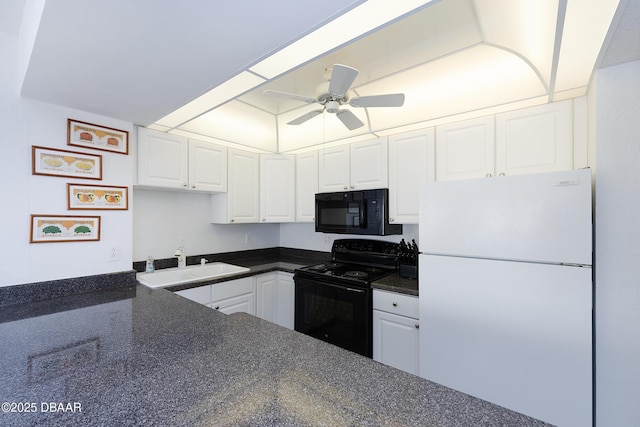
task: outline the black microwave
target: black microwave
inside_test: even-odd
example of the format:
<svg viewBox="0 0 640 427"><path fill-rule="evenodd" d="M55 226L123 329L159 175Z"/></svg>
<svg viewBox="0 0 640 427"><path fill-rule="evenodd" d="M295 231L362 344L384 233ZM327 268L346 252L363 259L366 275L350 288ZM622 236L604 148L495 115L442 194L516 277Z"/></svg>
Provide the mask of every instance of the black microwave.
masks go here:
<svg viewBox="0 0 640 427"><path fill-rule="evenodd" d="M380 189L327 193L320 193L315 195L315 228L317 232L364 235L387 235L402 234L402 224L389 224L388 201L388 189Z"/></svg>

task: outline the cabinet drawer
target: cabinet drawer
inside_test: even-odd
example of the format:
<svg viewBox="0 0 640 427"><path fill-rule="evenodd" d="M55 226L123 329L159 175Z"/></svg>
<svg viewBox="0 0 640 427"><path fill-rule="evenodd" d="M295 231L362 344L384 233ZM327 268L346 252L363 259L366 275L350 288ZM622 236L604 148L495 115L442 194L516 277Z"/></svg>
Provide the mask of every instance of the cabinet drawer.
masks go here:
<svg viewBox="0 0 640 427"><path fill-rule="evenodd" d="M373 309L417 319L419 318L419 306L418 297L414 296L378 290L374 290L373 295Z"/></svg>
<svg viewBox="0 0 640 427"><path fill-rule="evenodd" d="M240 295L253 292L254 284L254 277L244 277L246 278L237 279L218 283L211 285L211 298L208 302L230 298Z"/></svg>
<svg viewBox="0 0 640 427"><path fill-rule="evenodd" d="M206 285L198 287L179 291L174 293L176 294L199 303L202 304L208 304L211 300L211 285Z"/></svg>

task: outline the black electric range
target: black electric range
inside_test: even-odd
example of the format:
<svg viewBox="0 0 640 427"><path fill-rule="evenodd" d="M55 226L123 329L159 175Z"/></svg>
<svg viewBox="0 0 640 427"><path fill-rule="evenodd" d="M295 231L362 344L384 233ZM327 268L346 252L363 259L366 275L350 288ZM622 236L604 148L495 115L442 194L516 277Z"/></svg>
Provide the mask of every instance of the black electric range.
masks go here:
<svg viewBox="0 0 640 427"><path fill-rule="evenodd" d="M314 265L297 269L294 274L295 290L295 330L372 358L372 319L373 309L371 283L376 280L392 273L398 269L399 244L390 242L366 239L338 239L333 242L331 262Z"/></svg>

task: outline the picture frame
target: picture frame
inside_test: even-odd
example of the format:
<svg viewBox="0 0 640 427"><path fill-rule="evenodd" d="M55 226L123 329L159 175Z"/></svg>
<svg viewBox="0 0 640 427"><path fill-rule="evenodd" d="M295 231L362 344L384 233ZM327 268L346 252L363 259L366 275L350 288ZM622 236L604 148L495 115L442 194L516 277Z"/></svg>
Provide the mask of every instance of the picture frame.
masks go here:
<svg viewBox="0 0 640 427"><path fill-rule="evenodd" d="M30 243L70 242L93 241L100 241L100 216L49 215L31 214Z"/></svg>
<svg viewBox="0 0 640 427"><path fill-rule="evenodd" d="M128 155L129 145L129 133L130 132L80 121L72 119L67 119L67 145L93 149Z"/></svg>
<svg viewBox="0 0 640 427"><path fill-rule="evenodd" d="M69 151L39 146L32 146L32 174L35 175L66 177L98 180L102 180L102 156L100 155Z"/></svg>
<svg viewBox="0 0 640 427"><path fill-rule="evenodd" d="M127 186L113 186L67 183L67 208L70 210L128 210L128 202L129 198Z"/></svg>

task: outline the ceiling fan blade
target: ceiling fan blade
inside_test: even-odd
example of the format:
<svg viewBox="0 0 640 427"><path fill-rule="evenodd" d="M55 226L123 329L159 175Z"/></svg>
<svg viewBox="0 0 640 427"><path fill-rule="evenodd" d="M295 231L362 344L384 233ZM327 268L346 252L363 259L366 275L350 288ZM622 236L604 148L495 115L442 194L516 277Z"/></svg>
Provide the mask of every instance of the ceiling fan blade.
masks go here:
<svg viewBox="0 0 640 427"><path fill-rule="evenodd" d="M358 74L358 70L351 67L339 64L334 64L329 87L329 93L338 98L343 97L347 92L353 83Z"/></svg>
<svg viewBox="0 0 640 427"><path fill-rule="evenodd" d="M341 110L336 113L336 115L341 122L350 130L353 130L358 128L364 126L364 123L357 118L350 110Z"/></svg>
<svg viewBox="0 0 640 427"><path fill-rule="evenodd" d="M315 98L308 97L300 95L277 91L269 90L264 90L263 95L274 98L284 98L289 99L296 100L308 103L312 103L317 102Z"/></svg>
<svg viewBox="0 0 640 427"><path fill-rule="evenodd" d="M405 99L405 95L401 93L396 94L390 94L369 96L365 96L351 99L348 104L353 107L399 107L403 105Z"/></svg>
<svg viewBox="0 0 640 427"><path fill-rule="evenodd" d="M313 110L291 121L286 124L290 125L299 125L322 113L324 109L316 109L318 110Z"/></svg>

